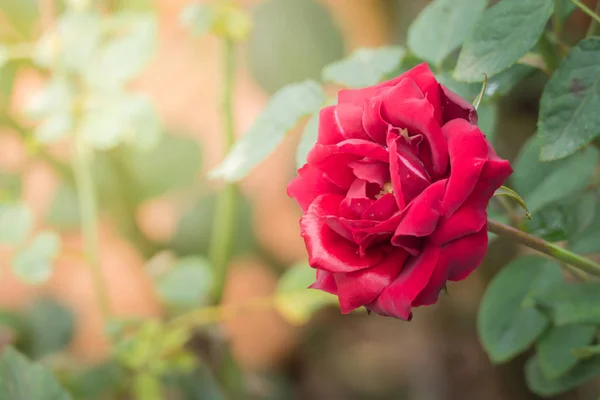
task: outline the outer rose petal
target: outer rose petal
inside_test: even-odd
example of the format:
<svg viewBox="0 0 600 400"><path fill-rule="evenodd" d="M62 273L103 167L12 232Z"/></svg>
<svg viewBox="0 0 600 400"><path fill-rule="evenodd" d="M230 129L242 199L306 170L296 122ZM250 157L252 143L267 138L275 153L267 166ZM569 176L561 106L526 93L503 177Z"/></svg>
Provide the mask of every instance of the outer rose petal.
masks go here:
<svg viewBox="0 0 600 400"><path fill-rule="evenodd" d="M316 282L309 286L309 288L321 290L328 293L332 294L337 295L337 286L334 278L332 273L322 270L316 269Z"/></svg>
<svg viewBox="0 0 600 400"><path fill-rule="evenodd" d="M427 286L417 297L413 303L413 306L429 305L433 304L437 301L440 291L445 285L447 280L458 281L466 278L475 269L480 265L484 258L487 251L488 239L487 228L485 225L479 232L448 243L441 248L438 264Z"/></svg>
<svg viewBox="0 0 600 400"><path fill-rule="evenodd" d="M477 126L473 125L462 119L455 119L443 126L442 130L448 141L448 149L450 157L451 172L449 177L447 189L443 204L445 215L450 216L463 204L473 191L488 157L488 142Z"/></svg>
<svg viewBox="0 0 600 400"><path fill-rule="evenodd" d="M473 105L440 83L441 94L442 93L441 100L443 124L444 124L454 119L460 118L464 119L473 124L477 124L478 120L478 115Z"/></svg>
<svg viewBox="0 0 600 400"><path fill-rule="evenodd" d="M348 139L333 145L326 145L316 144L307 156L307 163L311 164L315 164L320 162L331 156L343 154L346 155L353 155L361 157L366 157L383 162L388 162L388 152L384 147L376 143L370 141L358 139Z"/></svg>
<svg viewBox="0 0 600 400"><path fill-rule="evenodd" d="M324 145L335 144L345 139L344 138L340 130L339 126L336 122L336 118L334 114L336 106L328 106L322 109L319 114L319 122L317 143Z"/></svg>
<svg viewBox="0 0 600 400"><path fill-rule="evenodd" d="M334 114L335 120L343 137L346 139L352 139L352 138L368 140L370 139L362 126L363 107L358 106L348 103L336 105Z"/></svg>
<svg viewBox="0 0 600 400"><path fill-rule="evenodd" d="M303 212L306 212L314 199L319 196L325 194L343 194L343 190L324 177L322 172L310 164L306 164L298 170L299 175L291 181L287 188L287 194L296 200Z"/></svg>
<svg viewBox="0 0 600 400"><path fill-rule="evenodd" d="M381 292L386 287L398 276L408 256L407 253L401 250L397 250L390 254L386 255L379 264L369 268L349 273L338 273L334 274L337 287L340 306L342 313L346 314L351 312L355 309L372 302Z"/></svg>
<svg viewBox="0 0 600 400"><path fill-rule="evenodd" d="M335 215L335 207L339 205L343 197L335 195L325 195L317 198L312 202L307 212L300 220L301 235L304 239L309 255L309 263L312 267L332 272L351 272L372 266L380 262L382 255L381 249L374 249L362 257L358 253L358 246L340 235L328 226L325 218L330 215Z"/></svg>
<svg viewBox="0 0 600 400"><path fill-rule="evenodd" d="M366 306L367 308L382 315L391 316L406 320L410 319L413 303L419 294L428 284L434 271L439 259L440 248L433 245L427 244L420 255L409 260L402 271L394 281L382 291L378 298L372 303Z"/></svg>

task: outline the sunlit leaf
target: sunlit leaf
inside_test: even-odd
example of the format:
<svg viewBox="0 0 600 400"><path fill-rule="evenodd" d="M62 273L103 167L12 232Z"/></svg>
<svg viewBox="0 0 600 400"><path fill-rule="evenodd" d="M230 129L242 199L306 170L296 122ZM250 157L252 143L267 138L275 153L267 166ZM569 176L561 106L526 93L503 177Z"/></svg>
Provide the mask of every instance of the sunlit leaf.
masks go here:
<svg viewBox="0 0 600 400"><path fill-rule="evenodd" d="M196 307L200 305L207 299L213 280L209 263L204 259L199 257L191 256L178 260L176 264L163 274L156 278L156 288L161 298L168 304L177 307Z"/></svg>
<svg viewBox="0 0 600 400"><path fill-rule="evenodd" d="M14 256L12 262L12 268L18 278L27 283L32 284L40 284L45 282L50 278L52 271L52 263L60 251L61 243L60 237L56 233L48 231L43 231L35 236L27 246L19 250Z"/></svg>
<svg viewBox="0 0 600 400"><path fill-rule="evenodd" d="M191 29L192 33L196 36L200 36L209 32L210 29L213 22L214 15L213 10L209 5L196 3L191 3L184 7L180 15L180 20L181 24Z"/></svg>
<svg viewBox="0 0 600 400"><path fill-rule="evenodd" d="M313 114L306 124L303 132L301 138L300 142L297 148L296 157L296 164L297 168L301 168L306 162L306 158L309 152L316 143L318 136L319 114L318 112Z"/></svg>
<svg viewBox="0 0 600 400"><path fill-rule="evenodd" d="M25 203L0 203L0 243L11 245L15 245L21 243L28 236L33 224L33 215L30 208Z"/></svg>
<svg viewBox="0 0 600 400"><path fill-rule="evenodd" d="M75 324L73 313L63 305L51 299L43 298L35 302L30 309L26 310L24 321L27 331L27 344L28 354L37 359L64 349L71 341L73 337Z"/></svg>

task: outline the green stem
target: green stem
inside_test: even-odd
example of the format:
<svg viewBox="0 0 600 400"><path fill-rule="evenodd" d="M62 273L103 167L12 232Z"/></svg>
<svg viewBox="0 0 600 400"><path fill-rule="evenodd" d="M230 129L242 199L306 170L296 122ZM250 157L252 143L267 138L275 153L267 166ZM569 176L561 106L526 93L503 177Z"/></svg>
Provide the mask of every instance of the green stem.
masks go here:
<svg viewBox="0 0 600 400"><path fill-rule="evenodd" d="M540 38L537 44L537 48L542 58L543 58L546 69L550 75L556 70L560 64L561 58L559 50L555 44L551 42L545 32Z"/></svg>
<svg viewBox="0 0 600 400"><path fill-rule="evenodd" d="M218 195L216 205L209 251L209 256L215 275L215 281L213 289L213 296L216 303L220 302L227 274L227 268L233 244L233 234L237 197L237 192L234 184L227 184ZM224 72L223 95L223 115L225 131L225 150L229 151L235 140L235 135L233 117L233 86L235 55L234 41L224 38Z"/></svg>
<svg viewBox="0 0 600 400"><path fill-rule="evenodd" d="M600 16L598 15L584 3L578 0L571 0L576 6L580 8L583 12L589 16L595 21L600 24Z"/></svg>
<svg viewBox="0 0 600 400"><path fill-rule="evenodd" d="M586 37L591 37L600 34L600 17L597 16L600 14L600 0L598 0L596 4L596 8L594 14L597 18L591 17L593 18L591 22L587 32Z"/></svg>
<svg viewBox="0 0 600 400"><path fill-rule="evenodd" d="M555 245L544 240L531 235L512 227L490 219L488 219L488 231L500 236L507 237L514 240L519 243L545 254L555 259L563 262L591 275L600 276L600 264Z"/></svg>
<svg viewBox="0 0 600 400"><path fill-rule="evenodd" d="M94 184L92 176L91 166L92 149L86 144L81 136L77 135L75 138L75 145L73 163L74 174L79 203L81 228L85 246L86 259L91 268L94 290L100 310L105 319L109 318L111 314L109 299L107 289L102 274L99 257L99 246L96 197Z"/></svg>

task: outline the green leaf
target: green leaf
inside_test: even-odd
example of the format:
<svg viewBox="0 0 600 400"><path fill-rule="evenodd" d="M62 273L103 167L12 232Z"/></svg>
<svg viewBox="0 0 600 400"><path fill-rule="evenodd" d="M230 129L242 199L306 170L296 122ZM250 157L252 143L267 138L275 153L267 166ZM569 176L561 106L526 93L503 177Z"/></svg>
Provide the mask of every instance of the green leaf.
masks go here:
<svg viewBox="0 0 600 400"><path fill-rule="evenodd" d="M541 396L547 397L556 395L562 393L579 386L590 380L600 374L600 357L595 357L577 364L572 370L558 379L553 380L546 378L541 368L540 363L537 357L533 357L526 363L525 370L525 374L527 385L533 392Z"/></svg>
<svg viewBox="0 0 600 400"><path fill-rule="evenodd" d="M10 55L9 48L5 46L1 45L0 46L0 68L2 68L10 59Z"/></svg>
<svg viewBox="0 0 600 400"><path fill-rule="evenodd" d="M193 35L200 36L209 32L214 20L214 14L213 10L210 6L205 4L191 3L184 7L180 15L180 23L184 26L190 28Z"/></svg>
<svg viewBox="0 0 600 400"><path fill-rule="evenodd" d="M71 113L74 97L74 90L72 86L67 80L60 78L54 78L45 86L31 97L27 105L25 110L29 117L36 119L41 119L56 114Z"/></svg>
<svg viewBox="0 0 600 400"><path fill-rule="evenodd" d="M50 278L52 271L52 263L60 251L61 243L60 237L56 233L48 231L43 231L36 235L28 246L18 251L14 256L12 262L12 268L17 277L23 281L30 284L40 284L45 282Z"/></svg>
<svg viewBox="0 0 600 400"><path fill-rule="evenodd" d="M341 33L332 19L331 15L320 1L310 0L271 0L260 2L252 11L253 28L248 41L249 66L258 83L271 94L290 84L308 79L320 80L322 69L327 65L344 57L344 43Z"/></svg>
<svg viewBox="0 0 600 400"><path fill-rule="evenodd" d="M460 46L467 36L477 20L487 6L488 0L435 0L426 6L409 27L407 41L409 49L416 55L426 61L438 65L454 50Z"/></svg>
<svg viewBox="0 0 600 400"><path fill-rule="evenodd" d="M67 386L76 399L102 399L101 395L107 398L118 398L116 390L119 384L122 384L125 377L125 370L114 360L111 360L95 365L83 371L67 375Z"/></svg>
<svg viewBox="0 0 600 400"><path fill-rule="evenodd" d="M591 223L581 232L572 236L570 239L569 244L570 249L576 252L584 254L595 253L600 253L600 201L595 205L595 209L594 213L588 212L586 220ZM592 213L594 215L593 220L591 217ZM584 200L581 204L585 204ZM583 212L580 216L583 217Z"/></svg>
<svg viewBox="0 0 600 400"><path fill-rule="evenodd" d="M479 310L477 326L481 342L493 363L500 363L508 361L527 349L549 326L549 320L528 301L532 295L555 282L559 282L562 278L560 267L556 262L533 256L524 256L505 266L492 280L484 296Z"/></svg>
<svg viewBox="0 0 600 400"><path fill-rule="evenodd" d="M593 37L581 41L570 52L550 79L545 88L541 99L538 126L538 135L542 144L540 158L544 160L551 160L563 158L574 153L600 135L600 78L600 37Z"/></svg>
<svg viewBox="0 0 600 400"><path fill-rule="evenodd" d="M467 38L460 53L454 75L458 80L469 81L482 81L484 73L490 77L507 69L521 58L536 44L553 12L553 0L503 0L485 11Z"/></svg>
<svg viewBox="0 0 600 400"><path fill-rule="evenodd" d="M357 88L374 85L382 81L384 77L396 68L401 62L404 55L405 51L402 47L393 46L374 48L362 48L355 51L348 57L327 66L323 69L322 76L323 81L337 83L352 88Z"/></svg>
<svg viewBox="0 0 600 400"><path fill-rule="evenodd" d="M160 296L164 302L175 307L186 308L196 307L205 302L209 293L212 283L212 277L209 263L205 259L194 256L180 258L176 264L163 274L156 278L156 288Z"/></svg>
<svg viewBox="0 0 600 400"><path fill-rule="evenodd" d="M184 187L192 184L201 166L201 151L196 141L187 137L176 135L164 135L159 138L159 143L153 149L143 150L132 148L124 149L122 161L131 180L140 187L139 194L141 198L155 197L166 193L174 189Z"/></svg>
<svg viewBox="0 0 600 400"><path fill-rule="evenodd" d="M72 229L78 227L80 222L79 203L76 192L72 186L62 183L56 190L46 217L46 221L51 225L59 229Z"/></svg>
<svg viewBox="0 0 600 400"><path fill-rule="evenodd" d="M515 190L526 200L530 211L534 214L546 206L564 198L572 196L576 192L586 187L590 182L597 164L600 158L597 150L592 148L566 159L550 163L539 161L538 156L541 145L539 138L534 137L529 139L520 152L514 164L515 172L512 177Z"/></svg>
<svg viewBox="0 0 600 400"><path fill-rule="evenodd" d="M498 115L498 109L495 104L487 103L482 103L477 110L478 116L478 125L480 129L490 143L494 143L496 131Z"/></svg>
<svg viewBox="0 0 600 400"><path fill-rule="evenodd" d="M162 386L159 377L147 372L139 372L134 376L133 383L133 391L135 399L144 400L160 400L164 399L162 390Z"/></svg>
<svg viewBox="0 0 600 400"><path fill-rule="evenodd" d="M295 126L301 118L316 111L324 104L324 94L321 88L315 81L305 81L301 83L289 85L277 92L271 99L264 110L246 134L235 144L222 163L211 171L210 175L214 178L222 178L228 181L236 181L245 177L250 171L270 154L284 138L285 134Z"/></svg>
<svg viewBox="0 0 600 400"><path fill-rule="evenodd" d="M51 299L41 299L36 301L30 309L25 313L25 323L27 331L27 346L28 352L33 358L38 359L61 350L67 346L71 341L73 337L75 325L74 315L69 309L57 302Z"/></svg>
<svg viewBox="0 0 600 400"><path fill-rule="evenodd" d="M71 396L60 386L59 382L52 374L50 370L40 364L31 362L10 346L3 350L0 360L0 392L4 398L12 400L70 400Z"/></svg>
<svg viewBox="0 0 600 400"><path fill-rule="evenodd" d="M527 206L524 200L520 197L518 193L508 187L502 186L496 190L494 194L494 196L505 196L515 201L522 207L525 212L527 217L531 219L531 215L527 208Z"/></svg>
<svg viewBox="0 0 600 400"><path fill-rule="evenodd" d="M597 330L596 326L588 325L566 325L552 328L541 337L536 344L537 358L544 376L550 380L559 378L577 365L578 359L573 353L573 349L588 345L592 341Z"/></svg>
<svg viewBox="0 0 600 400"><path fill-rule="evenodd" d="M0 243L11 245L16 245L25 240L31 229L33 224L33 215L29 207L23 203L0 203Z"/></svg>
<svg viewBox="0 0 600 400"><path fill-rule="evenodd" d="M589 227L596 212L595 197L592 193L584 195L574 195L571 197L552 204L540 210L532 220L525 221L524 226L524 230L534 235L553 242L566 240L579 234Z"/></svg>
<svg viewBox="0 0 600 400"><path fill-rule="evenodd" d="M556 325L581 324L600 324L600 283L596 282L573 283L561 282L557 282L546 289L537 293L532 299L549 314Z"/></svg>
<svg viewBox="0 0 600 400"><path fill-rule="evenodd" d="M311 116L306 124L299 143L296 154L296 165L298 169L302 167L306 162L307 155L317 142L318 135L319 119L319 113L317 112Z"/></svg>
<svg viewBox="0 0 600 400"><path fill-rule="evenodd" d="M277 285L275 307L282 316L291 323L300 325L306 323L314 313L326 305L337 304L337 297L325 292L314 289L310 289L307 287L315 282L315 270L306 263L301 263L293 266L286 270Z"/></svg>
<svg viewBox="0 0 600 400"><path fill-rule="evenodd" d="M63 138L72 133L74 126L73 118L69 110L63 110L50 115L36 127L34 133L37 141L43 144L47 144L55 142Z"/></svg>
<svg viewBox="0 0 600 400"><path fill-rule="evenodd" d="M558 18L562 21L566 20L572 13L577 7L571 0L555 0L555 12Z"/></svg>

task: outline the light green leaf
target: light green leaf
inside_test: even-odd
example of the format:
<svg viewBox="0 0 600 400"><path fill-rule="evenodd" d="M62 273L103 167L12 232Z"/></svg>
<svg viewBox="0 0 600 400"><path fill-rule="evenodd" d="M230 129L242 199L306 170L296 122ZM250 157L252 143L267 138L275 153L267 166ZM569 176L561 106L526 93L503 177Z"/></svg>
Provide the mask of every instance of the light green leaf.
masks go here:
<svg viewBox="0 0 600 400"><path fill-rule="evenodd" d="M527 208L527 206L524 200L520 197L518 193L508 187L502 186L496 190L494 194L494 196L505 196L517 202L525 212L527 217L531 219L531 215Z"/></svg>
<svg viewBox="0 0 600 400"><path fill-rule="evenodd" d="M5 46L0 45L0 68L1 68L9 61L10 57L10 55L9 48Z"/></svg>
<svg viewBox="0 0 600 400"><path fill-rule="evenodd" d="M184 26L190 28L193 35L200 36L209 32L214 20L214 14L213 10L210 6L205 4L191 3L184 7L180 15L180 23Z"/></svg>
<svg viewBox="0 0 600 400"><path fill-rule="evenodd" d="M152 374L148 372L139 372L134 376L133 383L133 392L136 399L143 400L162 400L164 399L162 390L162 386L159 377Z"/></svg>
<svg viewBox="0 0 600 400"><path fill-rule="evenodd" d="M23 203L0 203L0 243L11 245L16 245L25 240L31 229L33 224L33 215L29 207Z"/></svg>
<svg viewBox="0 0 600 400"><path fill-rule="evenodd" d="M27 329L27 338L28 354L37 359L64 349L71 341L73 337L75 321L73 313L63 305L51 299L43 298L34 303L32 307L25 313L25 325Z"/></svg>
<svg viewBox="0 0 600 400"><path fill-rule="evenodd" d="M270 154L284 138L285 134L295 126L301 118L316 111L324 104L324 94L321 88L316 82L308 80L301 83L289 85L278 91L271 99L264 110L249 130L233 147L221 164L211 171L210 175L214 178L221 178L227 181L236 181L245 177L250 171Z"/></svg>
<svg viewBox="0 0 600 400"><path fill-rule="evenodd" d="M79 203L76 192L72 186L62 183L56 190L46 217L46 221L51 225L59 229L69 229L76 228L80 222Z"/></svg>
<svg viewBox="0 0 600 400"><path fill-rule="evenodd" d="M539 161L538 156L541 145L539 138L531 137L521 150L514 164L513 184L515 189L526 201L530 211L535 217L535 213L544 207L564 198L573 196L576 192L585 188L590 182L600 158L597 150L593 148L588 149L580 154L575 155L566 159L549 163Z"/></svg>
<svg viewBox="0 0 600 400"><path fill-rule="evenodd" d="M0 392L4 398L12 400L70 400L71 396L60 386L59 382L53 375L50 370L40 364L31 362L13 348L9 346L3 350L0 360Z"/></svg>
<svg viewBox="0 0 600 400"><path fill-rule="evenodd" d="M571 0L555 0L555 12L558 18L562 21L566 20L572 13L577 7Z"/></svg>
<svg viewBox="0 0 600 400"><path fill-rule="evenodd" d="M121 100L120 106L124 115L125 125L125 137L130 140L133 146L141 150L149 150L155 148L159 143L161 138L162 128L158 113L154 105L147 96L136 94L132 94Z"/></svg>
<svg viewBox="0 0 600 400"><path fill-rule="evenodd" d="M407 41L409 49L416 55L426 61L438 65L454 50L460 46L487 5L488 0L435 0L426 6L409 27Z"/></svg>
<svg viewBox="0 0 600 400"><path fill-rule="evenodd" d="M596 326L590 325L564 325L566 326L553 327L540 338L536 344L537 358L544 376L550 380L559 378L570 370L576 365L578 361L577 357L573 354L573 349L588 345L592 341L597 330Z"/></svg>
<svg viewBox="0 0 600 400"><path fill-rule="evenodd" d="M67 80L59 78L54 78L44 87L30 98L26 108L26 112L31 118L38 119L55 114L60 114L70 112L73 103L74 93L72 86Z"/></svg>
<svg viewBox="0 0 600 400"><path fill-rule="evenodd" d="M581 41L570 52L550 79L543 92L540 105L540 112L538 124L538 135L542 144L540 158L544 160L551 160L563 158L574 153L600 135L600 68L600 37L593 37Z"/></svg>
<svg viewBox="0 0 600 400"><path fill-rule="evenodd" d="M549 326L549 320L528 301L532 295L555 282L560 282L562 278L560 267L556 262L533 256L524 256L505 266L492 280L484 296L479 310L477 327L481 341L492 362L499 363L508 361L527 349Z"/></svg>
<svg viewBox="0 0 600 400"><path fill-rule="evenodd" d="M547 311L556 325L580 324L600 324L600 283L596 282L573 283L561 282L557 282L545 290L538 292L532 299Z"/></svg>
<svg viewBox="0 0 600 400"><path fill-rule="evenodd" d="M477 110L478 116L478 125L480 129L484 134L489 142L493 144L495 139L497 122L498 112L497 106L492 103L482 103Z"/></svg>
<svg viewBox="0 0 600 400"><path fill-rule="evenodd" d="M337 83L352 88L357 88L374 85L382 81L384 77L396 68L401 62L404 55L405 51L402 47L394 46L371 48L364 48L358 49L345 59L334 63L327 66L323 69L322 76L323 81Z"/></svg>
<svg viewBox="0 0 600 400"><path fill-rule="evenodd" d="M52 31L45 35L38 43L34 60L40 65L49 68L53 68L57 65L55 60L59 57L61 66L69 70L81 72L91 65L96 52L101 40L102 34L102 28L100 15L93 12L68 11L60 17L55 35Z"/></svg>
<svg viewBox="0 0 600 400"><path fill-rule="evenodd" d="M573 251L584 254L596 253L600 253L600 202L596 204L593 219L591 217L591 213L588 212L585 219L591 223L583 231L573 236L572 237L569 242L569 246ZM582 213L581 217L583 217Z"/></svg>
<svg viewBox="0 0 600 400"><path fill-rule="evenodd" d="M299 143L296 154L296 165L298 169L302 167L306 162L306 159L308 154L312 148L316 144L318 136L319 114L318 112L312 115L306 124Z"/></svg>
<svg viewBox="0 0 600 400"><path fill-rule="evenodd" d="M58 112L50 115L35 128L34 134L38 142L43 144L47 144L55 142L65 137L73 132L73 127L74 127L72 115L69 111L65 110L64 112Z"/></svg>
<svg viewBox="0 0 600 400"><path fill-rule="evenodd" d="M27 247L19 250L14 256L12 262L12 268L17 277L23 281L30 284L40 284L45 282L50 278L52 271L52 263L60 251L61 243L60 237L56 233L48 231L43 231L36 236Z"/></svg>
<svg viewBox="0 0 600 400"><path fill-rule="evenodd" d="M306 323L314 313L326 305L337 304L337 297L328 293L314 289L307 288L315 282L316 271L305 263L299 263L289 268L279 280L276 295L275 307L282 316L291 323L300 325Z"/></svg>
<svg viewBox="0 0 600 400"><path fill-rule="evenodd" d="M163 274L156 278L156 288L161 298L168 304L176 307L189 308L196 307L202 304L207 299L213 282L209 263L205 259L194 256L189 256L178 260L178 262Z"/></svg>
<svg viewBox="0 0 600 400"><path fill-rule="evenodd" d="M460 53L454 75L458 80L469 81L482 81L484 73L490 77L510 67L529 51L537 42L543 31L547 22L553 11L553 0L503 0L486 10L478 21L466 40Z"/></svg>
<svg viewBox="0 0 600 400"><path fill-rule="evenodd" d="M579 363L570 371L561 377L553 380L546 378L541 368L540 363L537 357L533 357L526 363L525 370L525 374L527 385L533 392L541 396L548 397L562 393L581 385L600 374L600 357L595 357Z"/></svg>

